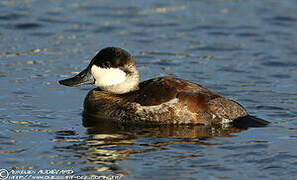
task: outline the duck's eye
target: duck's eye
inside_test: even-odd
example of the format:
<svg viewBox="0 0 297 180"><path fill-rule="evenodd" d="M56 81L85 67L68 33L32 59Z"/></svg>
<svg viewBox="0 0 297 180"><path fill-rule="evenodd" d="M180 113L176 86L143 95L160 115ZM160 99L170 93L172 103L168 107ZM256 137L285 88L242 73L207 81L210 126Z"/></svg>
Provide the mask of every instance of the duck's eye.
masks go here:
<svg viewBox="0 0 297 180"><path fill-rule="evenodd" d="M103 64L102 62L102 67L105 68L109 68L110 67L110 63L108 62L104 62Z"/></svg>

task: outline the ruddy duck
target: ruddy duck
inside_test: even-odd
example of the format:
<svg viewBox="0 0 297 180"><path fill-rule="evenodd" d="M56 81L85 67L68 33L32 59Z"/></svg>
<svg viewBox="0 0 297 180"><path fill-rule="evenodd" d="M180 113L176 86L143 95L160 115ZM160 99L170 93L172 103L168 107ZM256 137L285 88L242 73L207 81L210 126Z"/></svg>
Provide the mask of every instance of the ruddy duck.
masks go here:
<svg viewBox="0 0 297 180"><path fill-rule="evenodd" d="M90 84L99 87L90 91L86 97L84 103L84 114L122 122L142 123L147 122L162 124L201 124L206 125L230 123L238 120L251 122L257 126L257 124L266 125L268 122L249 115L247 111L242 106L236 102L225 98L216 93L209 90L200 85L181 79L170 76L160 77L152 79L139 83L139 74L133 57L126 51L120 48L114 47L108 47L101 50L91 61L88 67L77 75L71 78L59 81L60 84L68 86L76 86Z"/></svg>

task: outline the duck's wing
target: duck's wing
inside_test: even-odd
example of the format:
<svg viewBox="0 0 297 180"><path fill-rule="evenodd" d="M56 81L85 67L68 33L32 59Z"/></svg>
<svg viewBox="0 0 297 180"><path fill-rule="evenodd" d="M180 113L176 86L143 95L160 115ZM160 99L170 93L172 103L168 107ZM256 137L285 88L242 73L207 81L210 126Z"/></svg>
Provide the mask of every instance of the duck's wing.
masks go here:
<svg viewBox="0 0 297 180"><path fill-rule="evenodd" d="M178 101L176 109L178 112L178 107L187 107L188 112L192 113L193 119L193 124L200 124L221 123L230 122L234 119L244 116L249 115L246 111L242 106L235 102L231 100L225 98L221 96L216 93L209 90L200 85L181 79L176 78L171 76L166 76L145 81L140 84L138 93L133 97L135 97L134 101L144 106L156 106L174 99Z"/></svg>
<svg viewBox="0 0 297 180"><path fill-rule="evenodd" d="M161 77L152 79L142 82L139 86L139 90L134 94L135 98L134 101L144 106L151 106L158 105L171 100L175 98L186 101L190 101L192 96L193 101L202 102L206 102L217 97L221 97L219 95L207 89L200 85L190 82L186 80L180 79L170 76Z"/></svg>

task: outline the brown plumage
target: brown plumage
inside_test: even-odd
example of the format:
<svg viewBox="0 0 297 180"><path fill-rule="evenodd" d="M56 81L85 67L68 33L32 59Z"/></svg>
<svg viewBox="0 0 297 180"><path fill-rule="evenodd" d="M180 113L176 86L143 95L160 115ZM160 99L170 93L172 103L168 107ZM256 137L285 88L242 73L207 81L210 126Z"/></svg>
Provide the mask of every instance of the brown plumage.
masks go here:
<svg viewBox="0 0 297 180"><path fill-rule="evenodd" d="M170 123L177 124L201 124L208 125L214 123L221 123L222 120L228 121L248 115L248 114L243 107L232 101L224 98L217 94L197 84L170 76L166 76L145 81L139 84L139 89L125 94L111 94L97 88L89 92L84 103L84 114L93 115L124 122L150 122L162 124L166 124Z"/></svg>

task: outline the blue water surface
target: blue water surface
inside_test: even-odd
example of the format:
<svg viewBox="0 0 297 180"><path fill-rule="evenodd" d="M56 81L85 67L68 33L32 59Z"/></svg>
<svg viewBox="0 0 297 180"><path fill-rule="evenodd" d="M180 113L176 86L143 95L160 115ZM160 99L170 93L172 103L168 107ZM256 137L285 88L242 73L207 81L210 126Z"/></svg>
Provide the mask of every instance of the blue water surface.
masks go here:
<svg viewBox="0 0 297 180"><path fill-rule="evenodd" d="M41 0L0 0L0 169L13 170L71 170L73 175L85 176L90 175L119 177L123 179L282 179L297 179L297 90L297 0L273 0L267 1L245 0L202 0L198 1L184 0L168 1L148 0L144 1L124 0L120 1L114 0ZM169 74L198 83L242 104L250 113L271 122L267 128L252 128L245 130L230 128L176 127L122 127L99 124L92 128L83 127L82 120L83 101L91 86L71 88L60 86L57 81L74 75L86 67L97 51L106 46L119 46L133 53L143 80L162 75Z"/></svg>

